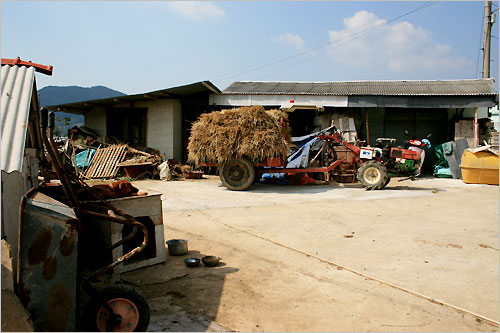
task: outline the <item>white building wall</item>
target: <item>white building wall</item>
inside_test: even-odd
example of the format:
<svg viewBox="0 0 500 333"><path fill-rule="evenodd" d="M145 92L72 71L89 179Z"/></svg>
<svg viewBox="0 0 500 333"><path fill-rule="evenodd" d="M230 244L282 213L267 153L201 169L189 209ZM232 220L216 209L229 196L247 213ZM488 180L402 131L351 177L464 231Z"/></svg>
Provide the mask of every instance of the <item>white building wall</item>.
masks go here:
<svg viewBox="0 0 500 333"><path fill-rule="evenodd" d="M183 123L182 108L181 104L179 100L173 100L173 119L172 123L173 133L173 158L181 162L182 162L183 150L182 134L183 130L182 121Z"/></svg>
<svg viewBox="0 0 500 333"><path fill-rule="evenodd" d="M106 119L106 111L104 107L97 107L85 113L85 126L86 126L96 131L101 137L107 135L106 130L107 126Z"/></svg>
<svg viewBox="0 0 500 333"><path fill-rule="evenodd" d="M148 107L147 116L146 143L148 147L160 150L160 153L165 155L166 159L175 159L180 161L182 158L182 117L181 104L179 100L167 99L140 103L135 104L138 107Z"/></svg>
<svg viewBox="0 0 500 333"><path fill-rule="evenodd" d="M272 106L279 105L283 107L290 107L294 105L301 106L332 107L347 107L348 103L348 96L330 96L308 95L296 95L292 94L286 95L266 95L262 94L256 95L247 94L235 95L231 95L211 94L209 97L209 104L212 105L235 106L249 106L253 105Z"/></svg>

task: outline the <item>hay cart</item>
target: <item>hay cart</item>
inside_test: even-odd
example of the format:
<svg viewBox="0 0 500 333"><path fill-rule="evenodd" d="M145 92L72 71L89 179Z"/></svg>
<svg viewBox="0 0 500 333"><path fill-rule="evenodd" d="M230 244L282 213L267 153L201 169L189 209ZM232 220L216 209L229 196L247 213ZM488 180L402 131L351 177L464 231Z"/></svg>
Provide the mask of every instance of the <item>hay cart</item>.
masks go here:
<svg viewBox="0 0 500 333"><path fill-rule="evenodd" d="M304 173L322 173L325 181L329 181L333 175L338 176L350 176L355 177L356 170L362 163L359 157L360 152L360 148L343 140L337 131L333 126L330 132L316 136L319 140L323 141L323 145L319 152L310 160L307 167L303 168L286 168L287 160L279 157L264 157L252 160L246 157L235 157L219 164L215 163L209 164L205 163L200 166L218 166L220 179L223 185L231 190L239 191L247 189L255 182L256 176L260 176L265 173L285 173L290 175L294 175ZM350 154L341 156L335 151L335 147L344 147ZM311 166L314 162L320 166Z"/></svg>
<svg viewBox="0 0 500 333"><path fill-rule="evenodd" d="M42 140L60 184L48 183L44 186L32 189L22 197L20 208L18 265L16 283L16 293L30 314L37 331L137 331L146 330L149 322L149 307L143 295L132 285L120 283L112 283L117 276L108 274L118 266L142 251L148 245L148 231L145 225L129 214L125 214L95 192L76 175L60 158L53 138L54 114L48 116L46 108L40 111L40 132ZM102 243L94 229L89 229L90 225L98 220L103 221L103 230L115 224L126 226L132 231L122 239ZM110 252L128 241L133 243L131 250L114 260ZM87 191L96 199L91 203L79 200L76 189ZM103 258L107 264L102 265Z"/></svg>

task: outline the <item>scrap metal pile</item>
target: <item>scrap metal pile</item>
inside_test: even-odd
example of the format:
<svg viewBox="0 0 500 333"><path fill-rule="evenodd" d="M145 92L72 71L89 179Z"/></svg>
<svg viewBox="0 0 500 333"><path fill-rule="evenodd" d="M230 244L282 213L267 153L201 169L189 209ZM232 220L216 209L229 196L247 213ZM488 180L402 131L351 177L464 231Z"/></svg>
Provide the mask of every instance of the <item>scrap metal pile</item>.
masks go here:
<svg viewBox="0 0 500 333"><path fill-rule="evenodd" d="M285 159L290 149L290 130L288 125L286 112L278 110L266 110L261 106L252 106L212 112L204 114L193 124L188 145L189 156L188 161L196 163L222 163L234 157L241 157L245 156L250 159L258 159L264 157L279 157Z"/></svg>
<svg viewBox="0 0 500 333"><path fill-rule="evenodd" d="M158 150L148 148L144 151L139 150L122 143L112 144L106 143L101 141L95 132L88 128L84 127L74 127L70 132L69 138L64 146L63 151L72 163L77 175L86 179L107 179L116 177L119 173L124 174L130 178L137 178L145 176L155 178L159 175L158 166L164 162L164 158L160 154Z"/></svg>

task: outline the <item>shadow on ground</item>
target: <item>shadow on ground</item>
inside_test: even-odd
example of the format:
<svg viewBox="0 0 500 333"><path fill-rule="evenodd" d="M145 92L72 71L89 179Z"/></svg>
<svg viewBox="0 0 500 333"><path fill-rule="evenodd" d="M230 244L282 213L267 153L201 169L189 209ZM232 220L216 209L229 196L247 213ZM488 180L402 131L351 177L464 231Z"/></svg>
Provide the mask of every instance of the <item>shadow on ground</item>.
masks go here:
<svg viewBox="0 0 500 333"><path fill-rule="evenodd" d="M256 193L277 193L300 194L305 194L309 193L312 194L321 193L329 191L333 189L341 189L345 187L337 183L325 184L296 185L285 185L271 184L255 183L250 186L246 191L250 191ZM358 184L349 184L355 186L353 187L363 188ZM217 186L224 188L224 185L220 184ZM226 189L228 191L232 190Z"/></svg>
<svg viewBox="0 0 500 333"><path fill-rule="evenodd" d="M229 329L219 326L215 321L218 311L225 281L226 275L237 272L239 268L228 267L222 259L217 267L205 267L201 262L199 266L193 268L185 266L184 259L194 257L200 259L204 256L218 254L205 254L195 250L190 250L186 255L178 256L167 255L167 259L165 263L122 274L122 280L135 285L139 288L147 299L151 310L151 318L148 331L166 331L189 332L216 331L228 331Z"/></svg>
<svg viewBox="0 0 500 333"><path fill-rule="evenodd" d="M388 185L387 187L382 190L387 191L403 191L401 190L410 191L429 191L434 193L441 192L446 192L446 190L433 187L422 187L406 186L398 185L394 186Z"/></svg>
<svg viewBox="0 0 500 333"><path fill-rule="evenodd" d="M274 193L297 194L315 194L327 192L332 190L353 189L364 189L361 184L357 183L340 183L322 184L300 185L289 185L267 184L262 184L258 183L251 186L246 190L255 193ZM403 185L398 185L397 180L394 180L381 190L376 191L427 191L435 193L440 192L445 192L446 190L433 187L423 187ZM221 183L218 187L224 187ZM228 188L227 191L231 191Z"/></svg>

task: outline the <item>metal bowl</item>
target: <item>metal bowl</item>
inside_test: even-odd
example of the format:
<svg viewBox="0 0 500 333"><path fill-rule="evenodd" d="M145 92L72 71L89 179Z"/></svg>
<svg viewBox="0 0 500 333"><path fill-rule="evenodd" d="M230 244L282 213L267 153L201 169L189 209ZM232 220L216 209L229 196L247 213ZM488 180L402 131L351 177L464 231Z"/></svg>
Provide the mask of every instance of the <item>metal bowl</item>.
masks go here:
<svg viewBox="0 0 500 333"><path fill-rule="evenodd" d="M183 239L172 239L167 241L166 242L166 243L168 247L169 254L173 256L180 256L186 254L188 251L188 241Z"/></svg>
<svg viewBox="0 0 500 333"><path fill-rule="evenodd" d="M220 258L216 256L206 256L202 258L202 262L203 262L205 266L209 267L213 267L218 265L221 258Z"/></svg>
<svg viewBox="0 0 500 333"><path fill-rule="evenodd" d="M200 259L196 258L187 258L183 260L185 261L184 262L187 267L195 267L199 265L200 263Z"/></svg>

